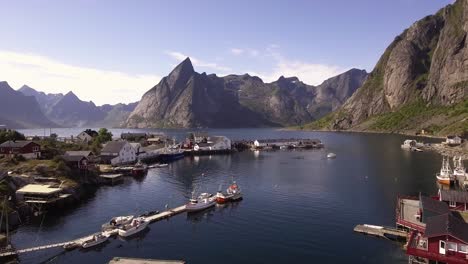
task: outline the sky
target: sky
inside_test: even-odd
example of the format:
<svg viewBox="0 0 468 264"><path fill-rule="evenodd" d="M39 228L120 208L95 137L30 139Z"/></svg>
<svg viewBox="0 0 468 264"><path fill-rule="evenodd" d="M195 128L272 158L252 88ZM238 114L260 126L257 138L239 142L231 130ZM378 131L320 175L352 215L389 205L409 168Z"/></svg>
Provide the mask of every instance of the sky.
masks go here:
<svg viewBox="0 0 468 264"><path fill-rule="evenodd" d="M323 0L258 0L254 1L242 0L231 1L209 0L155 0L151 1L87 0L74 1L52 0L18 0L12 1L0 0L0 79L8 82L16 90L24 84L47 93L65 93L71 90L83 100L91 100L98 105L121 102L126 103L138 101L145 92L155 85L182 60L189 56L198 72L215 73L219 75L247 73L260 76L266 82L274 81L281 76L296 76L307 84L316 85L327 79L352 68L372 70L380 56L393 39L413 23L427 15L432 14L454 0Z"/></svg>

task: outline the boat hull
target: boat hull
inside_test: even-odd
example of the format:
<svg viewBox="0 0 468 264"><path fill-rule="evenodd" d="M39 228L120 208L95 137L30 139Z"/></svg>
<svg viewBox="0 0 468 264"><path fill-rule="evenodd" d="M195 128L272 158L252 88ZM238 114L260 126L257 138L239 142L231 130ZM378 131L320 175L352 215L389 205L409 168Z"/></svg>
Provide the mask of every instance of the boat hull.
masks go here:
<svg viewBox="0 0 468 264"><path fill-rule="evenodd" d="M186 205L186 211L189 212L196 212L204 210L213 206L216 204L216 200L212 200L212 201L206 203L202 203L192 204L190 203Z"/></svg>
<svg viewBox="0 0 468 264"><path fill-rule="evenodd" d="M127 230L120 229L118 233L120 237L129 237L134 235L144 230L145 230L148 225L148 222L144 222L146 223L142 223L138 226L133 228L131 228Z"/></svg>
<svg viewBox="0 0 468 264"><path fill-rule="evenodd" d="M451 182L449 178L446 178L437 176L437 179L438 183L446 185L450 185L450 181Z"/></svg>
<svg viewBox="0 0 468 264"><path fill-rule="evenodd" d="M98 240L86 241L82 244L82 248L88 248L96 246L101 244L107 241L109 239L106 237L103 238Z"/></svg>

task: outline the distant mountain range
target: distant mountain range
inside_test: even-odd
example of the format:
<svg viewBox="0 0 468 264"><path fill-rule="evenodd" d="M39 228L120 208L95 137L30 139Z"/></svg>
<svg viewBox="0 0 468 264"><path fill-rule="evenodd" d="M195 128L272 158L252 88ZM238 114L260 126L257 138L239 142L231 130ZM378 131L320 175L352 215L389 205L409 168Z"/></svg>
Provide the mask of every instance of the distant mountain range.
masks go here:
<svg viewBox="0 0 468 264"><path fill-rule="evenodd" d="M97 126L114 127L121 126L128 116L134 109L137 103L110 105L97 106L92 102L86 102L79 99L73 92L69 92L65 95L61 94L47 94L38 91L28 86L24 85L18 91L27 96L35 98L43 114L54 123L63 127L92 127Z"/></svg>
<svg viewBox="0 0 468 264"><path fill-rule="evenodd" d="M413 133L423 130L432 134L441 135L467 133L468 127L468 0L459 0L454 3L442 9L434 15L428 16L418 21L398 36L388 47L363 85L347 100L345 104L332 113L320 120L304 126L305 128L318 129L369 131L398 132Z"/></svg>
<svg viewBox="0 0 468 264"><path fill-rule="evenodd" d="M193 127L256 127L297 125L319 118L337 108L359 88L367 77L367 73L363 70L353 69L330 79L318 86L307 85L295 77L286 78L282 76L277 81L270 83L264 83L259 77L247 75L230 75L223 77L219 77L214 74L196 73L191 62L188 57L176 67L169 75L165 77L155 86L143 95L142 99L126 121L126 127L146 127L184 128Z"/></svg>

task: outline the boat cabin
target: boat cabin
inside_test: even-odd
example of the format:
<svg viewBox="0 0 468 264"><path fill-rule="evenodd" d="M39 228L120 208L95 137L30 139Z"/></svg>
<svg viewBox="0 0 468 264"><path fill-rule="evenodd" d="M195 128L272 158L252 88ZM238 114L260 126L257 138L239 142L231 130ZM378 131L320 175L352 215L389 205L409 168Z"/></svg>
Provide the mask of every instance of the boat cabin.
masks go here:
<svg viewBox="0 0 468 264"><path fill-rule="evenodd" d="M407 248L407 255L429 260L447 263L468 263L468 223L454 215L453 211L448 213L428 218L425 232L413 231L410 235Z"/></svg>
<svg viewBox="0 0 468 264"><path fill-rule="evenodd" d="M468 211L468 192L464 191L450 190L439 190L438 195L439 201L441 201L447 203L450 209L453 210L464 211Z"/></svg>

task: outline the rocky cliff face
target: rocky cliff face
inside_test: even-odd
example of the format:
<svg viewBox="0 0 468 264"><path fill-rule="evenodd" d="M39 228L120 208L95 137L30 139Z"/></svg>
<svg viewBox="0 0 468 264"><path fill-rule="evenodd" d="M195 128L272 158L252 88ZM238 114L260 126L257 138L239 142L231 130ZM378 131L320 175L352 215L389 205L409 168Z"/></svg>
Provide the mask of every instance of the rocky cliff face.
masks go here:
<svg viewBox="0 0 468 264"><path fill-rule="evenodd" d="M322 85L317 87L306 85L295 77L288 78L282 77L272 83L264 83L260 78L248 75L230 75L223 77L219 77L213 74L209 75L196 73L188 57L174 69L168 76L163 78L158 84L146 93L127 121L127 126L134 127L252 127L294 125L310 121L328 112L339 105L355 91L362 83L368 74L364 71L352 70L334 79L330 79ZM323 112L318 111L318 104L324 105Z"/></svg>
<svg viewBox="0 0 468 264"><path fill-rule="evenodd" d="M23 128L46 127L57 127L58 125L52 122L44 116L35 98L31 96L26 96L19 92L12 89L7 82L0 82L0 124L5 125L10 128Z"/></svg>
<svg viewBox="0 0 468 264"><path fill-rule="evenodd" d="M412 25L393 41L382 56L364 84L332 117L330 122L326 124L328 128L337 129L350 129L365 130L375 128L374 121L384 122L374 117L389 113L396 113L403 110L408 110L412 104L425 105L431 109L437 106L448 107L464 101L467 97L468 83L468 51L466 35L468 28L468 0L458 0L453 5L449 5L434 15L426 17ZM408 118L412 116L402 115L401 118Z"/></svg>

